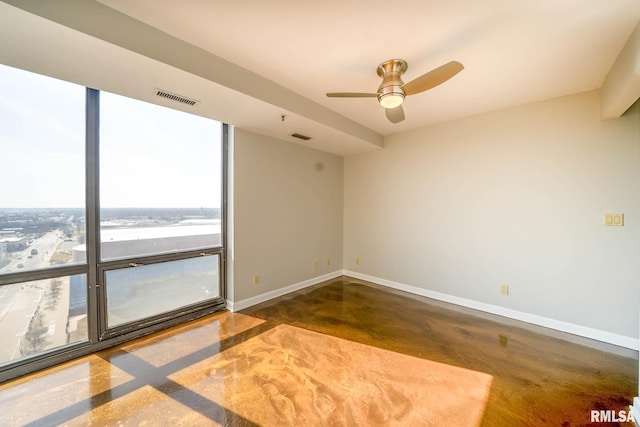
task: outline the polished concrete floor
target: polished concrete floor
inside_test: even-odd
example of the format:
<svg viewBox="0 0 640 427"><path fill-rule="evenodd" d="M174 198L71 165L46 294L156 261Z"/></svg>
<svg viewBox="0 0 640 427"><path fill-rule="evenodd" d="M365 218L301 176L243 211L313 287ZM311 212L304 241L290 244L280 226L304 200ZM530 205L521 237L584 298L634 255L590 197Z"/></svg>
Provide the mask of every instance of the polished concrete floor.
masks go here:
<svg viewBox="0 0 640 427"><path fill-rule="evenodd" d="M102 425L357 426L474 426L589 426L591 410L626 410L638 388L638 360L635 352L440 303L344 277L236 313L224 312L0 385L0 426L26 425Z"/></svg>

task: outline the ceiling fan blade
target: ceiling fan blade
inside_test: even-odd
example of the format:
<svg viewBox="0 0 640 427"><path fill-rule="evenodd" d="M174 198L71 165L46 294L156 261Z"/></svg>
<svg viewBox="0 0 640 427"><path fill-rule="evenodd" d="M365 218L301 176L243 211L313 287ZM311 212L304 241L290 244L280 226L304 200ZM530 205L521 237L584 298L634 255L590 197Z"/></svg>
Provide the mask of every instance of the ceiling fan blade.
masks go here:
<svg viewBox="0 0 640 427"><path fill-rule="evenodd" d="M433 88L445 82L457 74L465 68L461 63L454 61L450 62L430 71L403 85L402 88L406 95L413 95Z"/></svg>
<svg viewBox="0 0 640 427"><path fill-rule="evenodd" d="M353 98L372 97L376 97L379 95L376 93L365 93L343 92L337 92L335 93L326 93L327 98L328 97L334 97Z"/></svg>
<svg viewBox="0 0 640 427"><path fill-rule="evenodd" d="M398 123L404 120L405 118L404 111L402 105L399 106L394 108L386 109L385 108L385 113L388 120L393 123Z"/></svg>

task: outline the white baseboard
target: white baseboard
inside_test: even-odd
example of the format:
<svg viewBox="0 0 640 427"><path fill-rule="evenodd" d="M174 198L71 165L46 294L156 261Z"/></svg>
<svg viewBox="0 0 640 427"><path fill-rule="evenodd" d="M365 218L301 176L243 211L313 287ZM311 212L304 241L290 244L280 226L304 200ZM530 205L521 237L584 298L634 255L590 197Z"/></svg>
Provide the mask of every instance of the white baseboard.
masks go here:
<svg viewBox="0 0 640 427"><path fill-rule="evenodd" d="M414 294L497 315L529 323L599 341L634 350L640 350L640 340L622 335L570 323L528 313L450 295L400 283L367 275L352 271L344 270L344 275Z"/></svg>
<svg viewBox="0 0 640 427"><path fill-rule="evenodd" d="M275 290L242 300L235 302L227 300L226 305L230 311L238 311L252 306L278 297L331 279L342 276L344 271L339 270L324 275L315 277L310 279Z"/></svg>

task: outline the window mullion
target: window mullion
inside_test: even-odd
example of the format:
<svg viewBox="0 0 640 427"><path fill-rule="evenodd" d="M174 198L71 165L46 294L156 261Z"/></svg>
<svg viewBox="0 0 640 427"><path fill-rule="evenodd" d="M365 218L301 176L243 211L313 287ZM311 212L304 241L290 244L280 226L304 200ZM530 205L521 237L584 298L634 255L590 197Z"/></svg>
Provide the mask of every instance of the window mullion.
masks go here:
<svg viewBox="0 0 640 427"><path fill-rule="evenodd" d="M99 226L99 117L99 91L87 87L86 94L86 198L86 251L88 268L87 289L88 307L87 311L88 319L89 339L92 344L98 342L103 326L100 315L102 309L99 295L102 291L99 285L101 281L98 276L98 264L100 243Z"/></svg>

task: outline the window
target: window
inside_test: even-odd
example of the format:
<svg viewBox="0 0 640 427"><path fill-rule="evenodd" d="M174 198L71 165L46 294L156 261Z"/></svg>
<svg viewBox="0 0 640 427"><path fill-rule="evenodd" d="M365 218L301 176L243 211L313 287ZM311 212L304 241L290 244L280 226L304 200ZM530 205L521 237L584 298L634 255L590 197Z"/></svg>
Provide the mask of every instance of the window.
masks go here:
<svg viewBox="0 0 640 427"><path fill-rule="evenodd" d="M115 338L134 338L144 328L144 333L224 307L224 223L226 126L217 121L0 65L0 240L0 381L92 350Z"/></svg>
<svg viewBox="0 0 640 427"><path fill-rule="evenodd" d="M108 327L112 327L147 318L204 301L208 299L219 297L219 256L203 256L201 257L138 266L133 268L110 270L106 272Z"/></svg>
<svg viewBox="0 0 640 427"><path fill-rule="evenodd" d="M106 291L106 330L212 300L221 297L219 260L222 243L222 124L213 120L103 92L100 98L100 266ZM182 258L191 251L199 251L186 258ZM120 263L123 258L134 262Z"/></svg>
<svg viewBox="0 0 640 427"><path fill-rule="evenodd" d="M0 365L19 359L39 354L45 351L65 346L71 343L87 341L86 290L74 301L69 292L71 281L86 281L83 274L73 276L62 276L39 280L28 281L2 286L0 290L0 339L2 343L0 347Z"/></svg>
<svg viewBox="0 0 640 427"><path fill-rule="evenodd" d="M84 167L85 151L85 88L69 83L0 65L0 181L1 185L0 212L0 350L0 366L12 361L37 355L48 350L87 340L86 317L86 289L79 289L81 302L72 308L69 283L85 276L87 269L85 256L74 256L74 248L85 243L85 171Z"/></svg>
<svg viewBox="0 0 640 427"><path fill-rule="evenodd" d="M0 273L6 273L42 269L60 265L84 263L84 258L72 258L73 247L85 241L84 181L85 88L76 85L0 65L0 136L2 151L0 159L0 182L2 186L0 202Z"/></svg>
<svg viewBox="0 0 640 427"><path fill-rule="evenodd" d="M100 98L100 209L101 259L107 260L221 246L222 156L221 123L209 119L103 92Z"/></svg>

